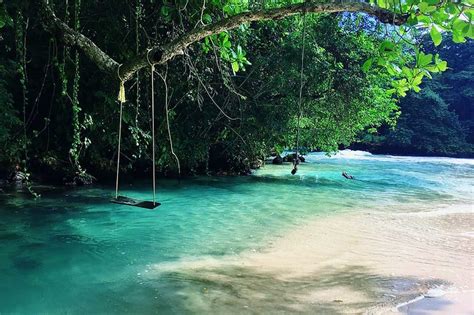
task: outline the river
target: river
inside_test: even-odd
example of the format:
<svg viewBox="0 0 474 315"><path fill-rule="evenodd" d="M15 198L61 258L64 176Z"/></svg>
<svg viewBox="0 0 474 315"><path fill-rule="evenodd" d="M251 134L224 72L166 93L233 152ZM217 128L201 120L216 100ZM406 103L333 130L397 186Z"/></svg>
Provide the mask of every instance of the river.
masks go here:
<svg viewBox="0 0 474 315"><path fill-rule="evenodd" d="M320 153L310 153L295 176L290 175L291 165L268 165L246 177L198 177L181 181L158 180L157 200L163 204L154 211L109 203L113 187L98 186L70 189L45 189L41 198L34 200L22 193L9 192L0 195L0 314L104 314L117 313L200 314L351 313L381 313L436 287L448 292L471 292L474 288L472 281L474 228L473 215L474 160L430 157L405 157L374 155L365 152L345 150L330 158ZM136 183L122 183L121 194L138 199L151 200L150 183ZM344 171L356 177L348 181L340 175Z"/></svg>

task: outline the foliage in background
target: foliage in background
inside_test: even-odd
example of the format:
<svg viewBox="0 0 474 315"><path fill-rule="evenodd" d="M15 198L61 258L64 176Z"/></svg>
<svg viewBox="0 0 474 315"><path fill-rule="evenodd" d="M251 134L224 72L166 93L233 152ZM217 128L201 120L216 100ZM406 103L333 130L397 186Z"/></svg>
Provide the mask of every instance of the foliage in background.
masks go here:
<svg viewBox="0 0 474 315"><path fill-rule="evenodd" d="M367 149L379 153L458 156L469 157L474 156L474 95L473 91L474 81L474 43L472 39L462 46L446 39L440 47L434 47L425 39L424 44L428 50L438 54L447 61L450 67L443 75L438 75L426 83L421 93L411 93L400 101L401 115L396 128L383 127L379 132L374 134L366 133L362 136L360 143L356 144L355 148Z"/></svg>
<svg viewBox="0 0 474 315"><path fill-rule="evenodd" d="M12 73L15 73L16 65L11 61L5 61L4 59L0 59L0 153L0 163L18 163L20 159L21 142L17 141L12 141L18 134L21 124L18 111L14 107L12 92L13 88L9 84L12 80Z"/></svg>
<svg viewBox="0 0 474 315"><path fill-rule="evenodd" d="M172 136L185 173L205 173L209 171L243 172L271 152L294 147L295 143L301 53L302 17L296 16L282 20L241 24L240 28L211 36L187 49L183 56L157 68L155 87L157 139L157 165L162 173L172 175L176 174L176 163L170 152L165 117L165 86L169 92L169 116ZM0 125L0 167L9 168L23 159L21 150L26 149L33 172L45 174L55 180L62 180L70 174L85 174L85 170L101 178L112 176L115 167L118 126L117 84L101 73L90 61L43 30L32 2L14 0L0 4L0 58L2 62L0 81ZM301 145L307 149L333 151L342 145L348 146L363 129L373 131L381 125L393 125L399 114L396 97L412 90L418 91L423 78L444 70L448 64L434 53L430 54L419 49L418 34L414 29L386 27L362 14L307 15L306 50L301 128ZM116 60L128 60L150 45L176 38L196 26L209 24L252 8L282 6L288 1L170 1L164 2L147 0L123 1L50 1L58 17L89 37ZM127 86L127 102L124 107L122 153L122 171L137 176L150 174L151 161L150 82L149 69L142 69ZM456 17L460 8L444 3L433 10L431 1L405 1L403 7L391 2L378 1L380 5L402 12L422 10L422 16L412 16L409 25L418 24L428 31L435 44L441 43L435 31L450 30L456 42L472 36L472 9L466 12L467 20ZM28 97L23 109L22 73L14 70L25 65L17 58L18 38L15 31L20 13L28 22L26 49L25 91ZM426 114L434 114L446 107L439 102L437 109ZM21 138L24 131L28 141L10 141ZM403 41L397 32L406 32ZM26 124L23 119L24 108L26 116ZM452 106L459 101L447 102Z"/></svg>

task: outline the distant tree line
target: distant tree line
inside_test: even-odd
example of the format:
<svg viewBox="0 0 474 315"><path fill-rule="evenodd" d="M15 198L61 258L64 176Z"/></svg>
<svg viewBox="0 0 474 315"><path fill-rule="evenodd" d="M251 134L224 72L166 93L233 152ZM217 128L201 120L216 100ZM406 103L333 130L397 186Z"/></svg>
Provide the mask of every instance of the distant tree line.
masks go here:
<svg viewBox="0 0 474 315"><path fill-rule="evenodd" d="M383 153L413 155L436 155L460 157L474 157L474 41L470 40L464 44L456 44L449 40L445 40L442 45L436 48L431 46L429 42L425 41L428 50L438 54L448 62L449 69L441 75L434 76L432 80L428 80L420 93L411 93L406 97L400 100L401 115L395 128L384 126L375 133L364 133L361 137L361 141L354 144L354 148L367 149L376 153Z"/></svg>

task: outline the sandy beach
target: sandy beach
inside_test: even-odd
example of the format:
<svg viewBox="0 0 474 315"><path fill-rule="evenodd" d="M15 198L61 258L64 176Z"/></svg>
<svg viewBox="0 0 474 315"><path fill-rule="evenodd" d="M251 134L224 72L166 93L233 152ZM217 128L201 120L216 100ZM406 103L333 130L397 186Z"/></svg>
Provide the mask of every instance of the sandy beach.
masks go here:
<svg viewBox="0 0 474 315"><path fill-rule="evenodd" d="M294 227L283 235L269 242L268 247L220 259L186 259L179 263L154 265L154 269L162 276L167 274L207 283L202 289L203 294L188 301L193 308L204 312L219 313L221 305L234 305L243 313L288 313L292 312L338 314L385 314L389 313L428 314L474 314L473 256L474 242L474 216L472 205L453 205L426 212L419 212L415 209L399 209L395 212L371 210L324 216ZM182 291L183 296L187 296L189 292ZM428 298L430 294L437 297Z"/></svg>

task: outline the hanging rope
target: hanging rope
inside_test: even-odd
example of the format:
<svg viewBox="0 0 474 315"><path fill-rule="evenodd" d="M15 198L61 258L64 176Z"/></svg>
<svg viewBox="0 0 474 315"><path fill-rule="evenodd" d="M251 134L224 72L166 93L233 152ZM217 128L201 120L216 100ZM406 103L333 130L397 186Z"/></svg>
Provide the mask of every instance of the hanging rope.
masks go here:
<svg viewBox="0 0 474 315"><path fill-rule="evenodd" d="M149 64L151 68L151 106L152 118L151 116L152 124L152 161L153 167L152 171L153 199L153 205L155 205L156 187L156 178L155 145L155 112L154 89L154 74L155 68L154 64L150 61L149 56L149 54L151 50L148 50L147 55L147 59Z"/></svg>
<svg viewBox="0 0 474 315"><path fill-rule="evenodd" d="M122 123L123 103L126 102L125 93L124 81L120 76L120 71L121 63L118 67L117 72L118 77L120 81L118 100L120 103L119 125L118 145L117 152L117 158L116 179L116 187L115 196L116 200L118 198L119 184L120 158L121 152L121 137Z"/></svg>
<svg viewBox="0 0 474 315"><path fill-rule="evenodd" d="M168 97L169 99L168 93L167 76L166 72L164 76L160 73L158 72L159 75L163 81L165 86L165 103L166 119L168 135L170 146L171 153L174 157L176 159L178 171L178 178L180 181L181 173L180 162L178 157L174 151L172 137L170 128L169 115L169 104Z"/></svg>
<svg viewBox="0 0 474 315"><path fill-rule="evenodd" d="M297 127L296 140L296 147L295 158L293 161L294 167L291 173L294 175L296 173L299 162L299 146L300 126L300 122L302 114L302 97L304 82L303 83L304 77L304 68L305 48L305 44L306 22L306 10L303 13L303 19L302 42L301 64L300 75L300 85L298 105Z"/></svg>

